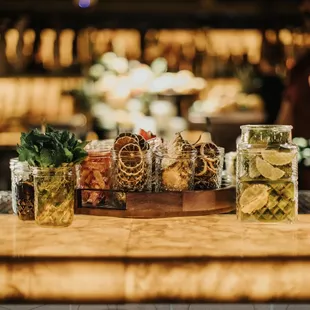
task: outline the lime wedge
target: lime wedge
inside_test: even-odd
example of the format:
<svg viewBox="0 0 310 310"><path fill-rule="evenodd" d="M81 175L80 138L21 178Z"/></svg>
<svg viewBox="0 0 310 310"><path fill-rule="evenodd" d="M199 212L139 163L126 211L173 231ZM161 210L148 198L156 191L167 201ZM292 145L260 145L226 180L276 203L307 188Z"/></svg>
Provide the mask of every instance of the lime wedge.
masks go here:
<svg viewBox="0 0 310 310"><path fill-rule="evenodd" d="M291 152L282 152L275 150L263 150L261 153L264 160L268 162L270 164L277 166L281 166L286 165L292 162L293 158L294 158L295 154Z"/></svg>
<svg viewBox="0 0 310 310"><path fill-rule="evenodd" d="M271 164L259 157L257 157L256 160L256 167L262 176L266 178L274 181L279 179L283 177L285 173L285 172L278 168L273 167Z"/></svg>
<svg viewBox="0 0 310 310"><path fill-rule="evenodd" d="M245 189L242 194L239 201L241 208L242 212L245 213L250 214L262 208L268 203L269 191L269 187L265 185L259 184L254 184Z"/></svg>

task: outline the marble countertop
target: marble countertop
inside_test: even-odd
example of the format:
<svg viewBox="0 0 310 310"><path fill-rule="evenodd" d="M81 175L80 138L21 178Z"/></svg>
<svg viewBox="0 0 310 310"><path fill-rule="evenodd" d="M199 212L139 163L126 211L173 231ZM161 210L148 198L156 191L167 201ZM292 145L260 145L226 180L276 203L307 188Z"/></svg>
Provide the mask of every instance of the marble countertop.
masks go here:
<svg viewBox="0 0 310 310"><path fill-rule="evenodd" d="M310 301L310 215L300 215L297 223L289 225L275 224L247 224L238 222L234 215L218 215L195 217L156 219L127 219L78 215L71 226L67 228L41 228L33 222L23 222L13 215L0 215L0 302L34 302L38 303L55 302L81 303L88 302L98 303L187 302L306 302Z"/></svg>

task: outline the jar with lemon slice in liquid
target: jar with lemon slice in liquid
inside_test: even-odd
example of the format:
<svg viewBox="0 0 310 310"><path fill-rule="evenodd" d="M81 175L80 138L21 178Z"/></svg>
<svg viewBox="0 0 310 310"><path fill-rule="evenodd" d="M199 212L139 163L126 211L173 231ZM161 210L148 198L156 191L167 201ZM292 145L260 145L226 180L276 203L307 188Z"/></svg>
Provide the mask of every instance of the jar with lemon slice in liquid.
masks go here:
<svg viewBox="0 0 310 310"><path fill-rule="evenodd" d="M239 219L243 221L266 222L284 222L291 223L296 219L298 203L297 199L298 195L298 178L297 155L297 146L292 143L292 126L274 125L246 125L241 127L242 134L240 143L238 144L237 151L237 215Z"/></svg>

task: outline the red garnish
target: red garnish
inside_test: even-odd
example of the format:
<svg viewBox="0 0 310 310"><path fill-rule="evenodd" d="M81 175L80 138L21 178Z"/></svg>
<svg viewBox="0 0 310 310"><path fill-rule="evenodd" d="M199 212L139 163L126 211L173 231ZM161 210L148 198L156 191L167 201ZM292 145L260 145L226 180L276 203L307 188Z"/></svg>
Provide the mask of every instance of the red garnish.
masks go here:
<svg viewBox="0 0 310 310"><path fill-rule="evenodd" d="M142 129L141 128L139 133L145 140L149 140L156 137L156 135L155 135L150 131L146 131Z"/></svg>

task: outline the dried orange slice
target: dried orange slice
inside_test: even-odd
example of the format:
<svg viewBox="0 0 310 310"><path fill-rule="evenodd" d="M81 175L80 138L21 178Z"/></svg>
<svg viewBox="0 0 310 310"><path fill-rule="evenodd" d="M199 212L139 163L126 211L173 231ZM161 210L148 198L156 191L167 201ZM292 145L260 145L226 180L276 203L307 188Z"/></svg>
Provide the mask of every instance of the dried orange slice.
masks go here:
<svg viewBox="0 0 310 310"><path fill-rule="evenodd" d="M204 145L204 143L200 143L195 145L195 149L197 150L197 156L198 156L202 155L203 157L204 153L200 151L202 151L202 145Z"/></svg>
<svg viewBox="0 0 310 310"><path fill-rule="evenodd" d="M212 158L217 157L220 155L220 151L219 149L214 143L210 142L201 145L201 153L208 156Z"/></svg>
<svg viewBox="0 0 310 310"><path fill-rule="evenodd" d="M118 167L118 173L130 177L135 176L135 177L139 176L144 173L145 173L146 167L146 165L144 161L142 161L142 163L137 166L128 168L128 166L124 166L121 162L120 165Z"/></svg>
<svg viewBox="0 0 310 310"><path fill-rule="evenodd" d="M144 158L143 153L139 145L133 143L129 143L122 147L118 154L118 158L121 165L125 167L127 169L133 170L134 169L139 169L140 165L142 165L144 161Z"/></svg>
<svg viewBox="0 0 310 310"><path fill-rule="evenodd" d="M114 143L114 150L118 152L123 148L121 147L123 147L128 144L138 144L139 141L138 140L134 134L128 133L122 133L124 134L120 134L116 139Z"/></svg>
<svg viewBox="0 0 310 310"><path fill-rule="evenodd" d="M204 158L200 156L198 157L197 158L195 164L195 176L201 176L205 174L208 170L208 167L206 162Z"/></svg>
<svg viewBox="0 0 310 310"><path fill-rule="evenodd" d="M149 145L148 143L143 136L137 134L135 135L137 140L138 140L138 143L142 151L145 151L149 149Z"/></svg>

